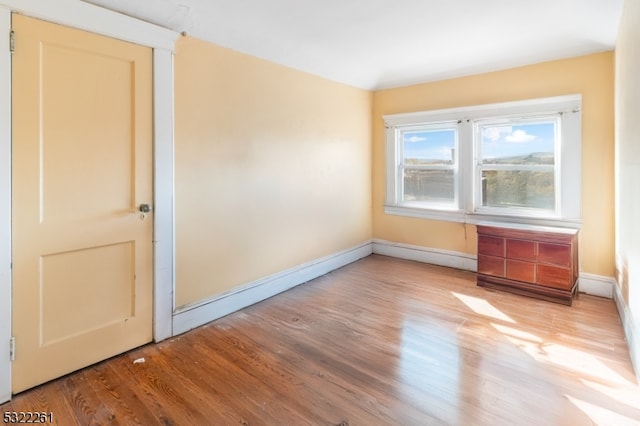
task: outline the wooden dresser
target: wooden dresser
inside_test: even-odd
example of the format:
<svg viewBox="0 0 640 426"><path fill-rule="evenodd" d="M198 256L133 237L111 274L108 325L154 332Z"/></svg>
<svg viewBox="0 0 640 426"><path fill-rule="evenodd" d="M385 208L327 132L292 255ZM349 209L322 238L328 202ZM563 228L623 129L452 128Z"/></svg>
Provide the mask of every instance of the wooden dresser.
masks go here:
<svg viewBox="0 0 640 426"><path fill-rule="evenodd" d="M477 225L478 237L478 266L477 285L498 289L560 303L571 305L574 295L577 291L578 273L578 231L574 229L556 228L532 226L495 226Z"/></svg>

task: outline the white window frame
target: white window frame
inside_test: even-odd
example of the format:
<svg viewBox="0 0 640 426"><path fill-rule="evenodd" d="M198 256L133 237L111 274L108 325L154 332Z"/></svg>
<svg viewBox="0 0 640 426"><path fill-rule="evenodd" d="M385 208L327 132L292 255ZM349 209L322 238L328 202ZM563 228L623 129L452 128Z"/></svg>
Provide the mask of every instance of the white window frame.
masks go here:
<svg viewBox="0 0 640 426"><path fill-rule="evenodd" d="M473 128L475 155L477 159L474 164L474 211L480 213L513 216L538 217L559 217L561 205L561 161L559 161L561 152L561 142L554 144L554 160L554 165L483 165L481 132L480 127L484 125L514 125L539 121L555 121L555 141L561 141L561 131L562 113L551 113L546 115L507 117L499 117L483 120L475 120ZM482 175L484 170L545 170L554 172L554 194L558 194L555 198L553 210L519 207L502 207L484 206L482 202Z"/></svg>
<svg viewBox="0 0 640 426"><path fill-rule="evenodd" d="M459 149L458 144L459 138L457 134L458 130L457 122L443 122L423 124L417 124L406 126L399 126L395 128L395 138L399 141L395 145L397 152L396 156L397 162L396 168L397 172L395 196L400 198L396 198L396 202L408 206L412 206L419 208L428 205L440 210L452 210L458 205L460 196L458 191L459 183ZM403 133L409 131L418 131L422 130L427 131L452 129L456 128L456 139L454 147L455 153L453 165L407 165L404 161L404 145L400 139ZM452 170L454 182L454 199L452 203L432 202L426 203L422 201L403 201L404 187L404 173L406 169L427 170Z"/></svg>
<svg viewBox="0 0 640 426"><path fill-rule="evenodd" d="M464 223L499 222L549 226L581 227L581 94L564 96L437 110L383 116L386 128L386 184L385 213L390 214ZM514 121L557 116L560 122L558 127L560 142L556 147L555 158L556 205L554 211L545 211L537 209L490 207L481 206L481 170L478 139L475 133L480 124L494 120ZM403 129L434 124L454 122L458 124L458 138L457 153L458 159L457 206L441 206L427 203L403 202L402 176L400 170L402 141L398 137Z"/></svg>

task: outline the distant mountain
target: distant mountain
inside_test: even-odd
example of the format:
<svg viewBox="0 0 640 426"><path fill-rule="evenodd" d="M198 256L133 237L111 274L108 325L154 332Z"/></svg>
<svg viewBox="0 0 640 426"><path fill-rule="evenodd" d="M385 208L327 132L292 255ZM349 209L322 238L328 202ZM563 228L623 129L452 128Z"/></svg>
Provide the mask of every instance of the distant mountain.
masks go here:
<svg viewBox="0 0 640 426"><path fill-rule="evenodd" d="M483 163L486 164L508 164L512 165L523 164L554 165L554 152L537 152L524 155L513 156L505 157L500 157L488 159L485 159Z"/></svg>
<svg viewBox="0 0 640 426"><path fill-rule="evenodd" d="M452 161L448 161L440 159L417 158L408 158L405 160L405 164L416 165L451 165Z"/></svg>

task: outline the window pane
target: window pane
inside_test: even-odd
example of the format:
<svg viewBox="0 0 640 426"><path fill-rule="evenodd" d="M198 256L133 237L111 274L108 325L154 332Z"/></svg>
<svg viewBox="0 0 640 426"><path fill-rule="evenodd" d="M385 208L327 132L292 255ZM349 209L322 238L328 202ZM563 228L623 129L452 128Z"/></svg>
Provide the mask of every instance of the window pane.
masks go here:
<svg viewBox="0 0 640 426"><path fill-rule="evenodd" d="M554 157L556 141L555 136L555 130L556 122L554 121L532 122L503 125L488 124L479 126L481 141L482 164L504 164L515 165L519 164L536 165L553 165L555 161Z"/></svg>
<svg viewBox="0 0 640 426"><path fill-rule="evenodd" d="M406 165L449 165L454 164L455 160L456 134L456 129L435 129L433 130L415 130L402 132L403 154L403 163Z"/></svg>
<svg viewBox="0 0 640 426"><path fill-rule="evenodd" d="M427 170L405 169L404 174L404 188L403 201L425 201L437 203L445 203L449 204L455 202L454 179L454 174L453 170Z"/></svg>
<svg viewBox="0 0 640 426"><path fill-rule="evenodd" d="M492 207L520 207L550 210L555 210L555 194L554 173L550 171L486 171L482 171L482 205Z"/></svg>

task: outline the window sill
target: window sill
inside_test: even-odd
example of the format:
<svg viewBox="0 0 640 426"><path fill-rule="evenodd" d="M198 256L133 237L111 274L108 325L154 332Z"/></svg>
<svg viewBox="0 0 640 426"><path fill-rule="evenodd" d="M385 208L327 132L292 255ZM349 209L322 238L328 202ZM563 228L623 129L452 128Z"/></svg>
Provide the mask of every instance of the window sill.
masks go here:
<svg viewBox="0 0 640 426"><path fill-rule="evenodd" d="M444 210L429 209L397 205L385 205L384 211L387 214L427 219L445 221L462 223L466 222L466 212L459 210Z"/></svg>
<svg viewBox="0 0 640 426"><path fill-rule="evenodd" d="M396 205L385 205L384 210L385 214L458 223L479 224L485 224L490 223L494 225L503 225L507 226L516 225L551 227L577 229L581 228L582 223L581 219L551 218L489 214L483 213L471 213L460 210L438 210Z"/></svg>

